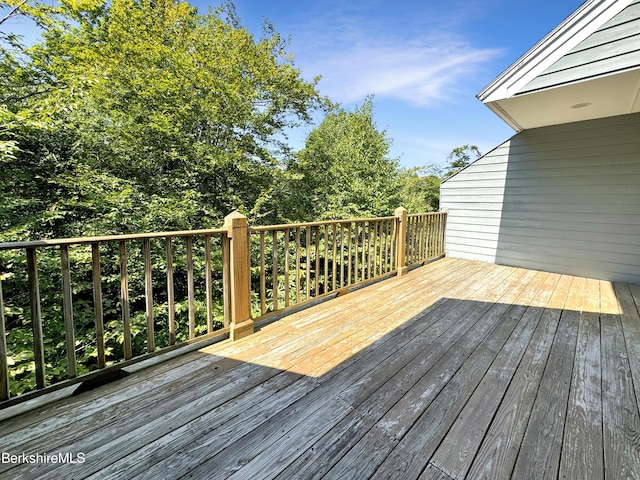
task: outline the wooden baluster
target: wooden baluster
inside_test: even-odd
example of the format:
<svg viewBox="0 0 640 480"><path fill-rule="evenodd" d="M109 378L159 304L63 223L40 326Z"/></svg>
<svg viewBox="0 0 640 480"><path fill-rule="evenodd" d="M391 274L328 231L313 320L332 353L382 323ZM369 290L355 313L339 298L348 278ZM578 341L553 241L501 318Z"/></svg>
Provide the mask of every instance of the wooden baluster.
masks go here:
<svg viewBox="0 0 640 480"><path fill-rule="evenodd" d="M301 271L300 267L301 257L301 251L300 253L301 246L300 227L296 227L296 232L295 238L296 244L296 280L295 284L296 288L296 303L300 303L301 299L300 288L300 277Z"/></svg>
<svg viewBox="0 0 640 480"><path fill-rule="evenodd" d="M195 299L194 276L193 249L193 237L190 235L186 237L186 260L187 266L188 312L189 335L189 339L195 338Z"/></svg>
<svg viewBox="0 0 640 480"><path fill-rule="evenodd" d="M420 237L420 221L419 217L413 217L412 221L413 223L413 255L412 262L410 262L414 264L420 260L420 249L419 251L420 243L419 245Z"/></svg>
<svg viewBox="0 0 640 480"><path fill-rule="evenodd" d="M266 273L265 250L265 233L262 229L260 232L260 295L261 315L264 315L266 312Z"/></svg>
<svg viewBox="0 0 640 480"><path fill-rule="evenodd" d="M124 356L125 360L132 358L132 342L131 335L130 312L130 306L128 280L128 264L126 246L126 241L119 241L119 265L121 285L121 311L123 326L123 336Z"/></svg>
<svg viewBox="0 0 640 480"><path fill-rule="evenodd" d="M434 214L429 217L429 251L428 258L432 258L438 255L439 246L438 248L439 241L439 230L438 226L439 222L439 214Z"/></svg>
<svg viewBox="0 0 640 480"><path fill-rule="evenodd" d="M383 271L383 221L377 221L378 227L377 226L378 233L377 238L378 236L378 275L382 275Z"/></svg>
<svg viewBox="0 0 640 480"><path fill-rule="evenodd" d="M207 332L212 333L214 329L213 320L213 302L212 273L211 250L211 240L210 235L204 235L205 247L205 275L206 297L207 321Z"/></svg>
<svg viewBox="0 0 640 480"><path fill-rule="evenodd" d="M285 307L289 306L290 300L289 301L290 289L290 284L289 272L290 264L289 245L289 241L290 231L287 227L284 230L284 287L285 303Z"/></svg>
<svg viewBox="0 0 640 480"><path fill-rule="evenodd" d="M223 323L225 328L230 327L231 319L231 261L231 250L230 239L227 233L224 233L221 238L222 248L223 274Z"/></svg>
<svg viewBox="0 0 640 480"><path fill-rule="evenodd" d="M168 318L169 340L169 344L173 346L176 342L175 321L175 298L173 272L173 258L172 237L166 237L166 251L167 273L167 284L168 306Z"/></svg>
<svg viewBox="0 0 640 480"><path fill-rule="evenodd" d="M354 257L355 255L354 264L354 283L359 283L359 256L360 258L359 251L359 227L358 222L355 222L354 241Z"/></svg>
<svg viewBox="0 0 640 480"><path fill-rule="evenodd" d="M382 261L381 274L387 273L388 259L388 221L385 220L381 225L381 242L383 242L383 255Z"/></svg>
<svg viewBox="0 0 640 480"><path fill-rule="evenodd" d="M10 397L9 375L8 360L8 351L6 341L5 319L2 286L2 281L0 278L0 401L8 400Z"/></svg>
<svg viewBox="0 0 640 480"><path fill-rule="evenodd" d="M344 233L345 231L344 224L340 224L339 228L340 232L340 245L339 260L340 258L339 267L340 267L339 274L339 288L345 287L344 276L344 272L345 268L344 263Z"/></svg>
<svg viewBox="0 0 640 480"><path fill-rule="evenodd" d="M147 326L147 351L150 353L155 351L155 338L154 323L153 300L153 293L152 270L151 256L150 239L143 239L144 274L145 278L145 315Z"/></svg>
<svg viewBox="0 0 640 480"><path fill-rule="evenodd" d="M370 221L368 221L367 224L367 251L366 255L367 259L367 264L366 279L372 278L371 277L371 254L372 238L372 234L371 230L372 226Z"/></svg>
<svg viewBox="0 0 640 480"><path fill-rule="evenodd" d="M353 261L352 252L352 224L350 221L348 224L348 243L347 252L348 256L347 273L347 285L351 285L352 281L352 259Z"/></svg>
<svg viewBox="0 0 640 480"><path fill-rule="evenodd" d="M434 220L437 218L433 215L428 215L428 213L425 217L425 261L427 261L434 256L435 246L437 240L435 236L436 229L434 227Z"/></svg>
<svg viewBox="0 0 640 480"><path fill-rule="evenodd" d="M394 218L394 220L390 221L391 232L390 247L390 271L395 271L397 267L396 262L397 238L397 222Z"/></svg>
<svg viewBox="0 0 640 480"><path fill-rule="evenodd" d="M273 264L272 268L273 284L273 311L278 311L278 247L277 230L273 230L272 235L272 252Z"/></svg>
<svg viewBox="0 0 640 480"><path fill-rule="evenodd" d="M365 281L367 273L366 266L366 246L367 242L366 231L366 222L363 221L361 225L361 235L362 239L361 246L361 281Z"/></svg>
<svg viewBox="0 0 640 480"><path fill-rule="evenodd" d="M427 215L424 215L422 230L423 254L423 260L428 260L430 256L430 252L432 245L431 239L430 237L432 232L430 228L431 224L431 217Z"/></svg>
<svg viewBox="0 0 640 480"><path fill-rule="evenodd" d="M427 218L429 219L428 230L429 235L428 240L428 244L427 259L437 256L438 248L437 246L439 242L438 243L439 230L437 227L437 222L439 218L439 215L431 215Z"/></svg>
<svg viewBox="0 0 640 480"><path fill-rule="evenodd" d="M407 209L400 207L395 210L396 222L396 263L397 273L400 277L408 272L406 254L407 240Z"/></svg>
<svg viewBox="0 0 640 480"><path fill-rule="evenodd" d="M444 219L446 218L446 214L438 213L434 218L434 227L433 227L435 231L434 235L435 239L435 245L434 249L433 256L436 257L444 253L444 246L443 248L444 240Z"/></svg>
<svg viewBox="0 0 640 480"><path fill-rule="evenodd" d="M423 244L423 248L421 249L422 255L422 260L427 262L431 256L431 251L433 247L433 241L432 234L433 236L432 221L433 217L425 214L423 216L421 240Z"/></svg>
<svg viewBox="0 0 640 480"><path fill-rule="evenodd" d="M315 294L316 298L319 294L320 274L320 253L319 255L320 249L320 227L316 225L315 230Z"/></svg>
<svg viewBox="0 0 640 480"><path fill-rule="evenodd" d="M324 271L323 280L324 292L322 293L326 293L330 290L329 283L328 265L329 255L329 242L328 237L329 237L328 233L329 229L328 224L324 224Z"/></svg>
<svg viewBox="0 0 640 480"><path fill-rule="evenodd" d="M374 270L377 278L382 272L382 225L380 221L376 221L376 240L377 244L376 259L376 264Z"/></svg>
<svg viewBox="0 0 640 480"><path fill-rule="evenodd" d="M419 262L421 256L420 247L421 225L420 217L417 216L413 218L414 224L414 237L413 241L414 245L414 256L412 262L413 263Z"/></svg>
<svg viewBox="0 0 640 480"><path fill-rule="evenodd" d="M305 226L306 244L306 300L309 300L311 297L311 226Z"/></svg>
<svg viewBox="0 0 640 480"><path fill-rule="evenodd" d="M393 222L389 220L387 226L387 231L386 229L388 244L388 250L387 269L386 273L388 273L394 269L393 260L393 250L394 246L393 241Z"/></svg>
<svg viewBox="0 0 640 480"><path fill-rule="evenodd" d="M421 259L421 244L422 226L422 222L420 216L416 216L414 220L415 222L415 230L414 237L415 251L414 256L413 263L419 262Z"/></svg>
<svg viewBox="0 0 640 480"><path fill-rule="evenodd" d="M63 293L63 316L65 327L65 337L67 364L67 378L74 378L77 374L76 369L75 338L73 314L73 305L70 274L70 266L68 245L60 245L61 270Z"/></svg>
<svg viewBox="0 0 640 480"><path fill-rule="evenodd" d="M104 344L104 328L103 307L102 296L101 275L100 256L99 243L92 243L92 268L93 290L93 298L95 318L95 324L97 348L98 357L97 359L99 368L104 368L106 363Z"/></svg>
<svg viewBox="0 0 640 480"><path fill-rule="evenodd" d="M418 232L419 226L417 218L413 218L411 222L412 226L413 226L412 231L411 239L412 249L412 256L411 263L415 263L418 259L419 255L418 246L418 242L419 236Z"/></svg>
<svg viewBox="0 0 640 480"><path fill-rule="evenodd" d="M445 255L446 251L446 227L448 214L444 211L441 215L440 230L440 248L439 255Z"/></svg>
<svg viewBox="0 0 640 480"><path fill-rule="evenodd" d="M371 242L370 249L372 252L370 256L371 260L371 273L370 278L376 278L376 267L377 255L376 251L377 245L377 224L374 220L369 227L372 229L371 238Z"/></svg>
<svg viewBox="0 0 640 480"><path fill-rule="evenodd" d="M332 291L336 291L337 279L337 224L334 223L332 228L333 232L333 244L332 265Z"/></svg>
<svg viewBox="0 0 640 480"><path fill-rule="evenodd" d="M34 356L35 364L36 384L37 388L44 388L45 384L45 373L44 350L40 300L39 283L37 265L37 254L35 248L26 248L27 258L27 267L29 296L30 300L31 318L34 346Z"/></svg>

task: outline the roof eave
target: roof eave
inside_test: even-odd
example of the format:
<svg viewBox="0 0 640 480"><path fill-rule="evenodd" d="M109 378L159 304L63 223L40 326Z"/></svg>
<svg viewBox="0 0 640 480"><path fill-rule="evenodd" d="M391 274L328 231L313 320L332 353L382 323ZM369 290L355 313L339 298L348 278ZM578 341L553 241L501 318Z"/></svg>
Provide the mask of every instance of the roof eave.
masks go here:
<svg viewBox="0 0 640 480"><path fill-rule="evenodd" d="M579 43L585 39L598 28L633 2L633 0L588 0L553 30L476 95L478 99L487 105L510 125L518 130L496 110L489 104L512 96Z"/></svg>

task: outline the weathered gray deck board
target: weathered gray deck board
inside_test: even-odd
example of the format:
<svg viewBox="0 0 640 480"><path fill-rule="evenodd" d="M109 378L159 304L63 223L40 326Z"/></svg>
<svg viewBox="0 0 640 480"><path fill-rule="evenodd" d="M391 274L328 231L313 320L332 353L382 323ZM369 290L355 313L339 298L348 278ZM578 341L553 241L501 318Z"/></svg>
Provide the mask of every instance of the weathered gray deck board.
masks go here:
<svg viewBox="0 0 640 480"><path fill-rule="evenodd" d="M513 297L505 303L497 303L481 321L485 319L484 330L476 329L476 335L482 342L464 362L456 373L418 417L398 412L396 418L409 417L400 423L393 416L386 426L387 430L397 437L401 437L402 441L376 471L374 477L379 479L402 478L416 478L443 438L488 369L524 314L524 308L520 305L510 305L517 300ZM422 403L423 392L416 391L413 397L405 399L407 408L417 395ZM431 385L421 385L425 391L430 392Z"/></svg>
<svg viewBox="0 0 640 480"><path fill-rule="evenodd" d="M604 453L604 479L640 478L640 419L629 360L629 353L626 348L619 303L611 285L601 281L602 315L601 313L602 371L603 433Z"/></svg>
<svg viewBox="0 0 640 480"><path fill-rule="evenodd" d="M84 452L87 460L81 464L0 464L1 479L28 478L181 478L378 479L585 478L638 478L640 470L640 418L637 400L640 386L640 287L460 260L445 259L287 317L238 342L217 344L27 414L0 422L0 450L13 454L28 453Z"/></svg>
<svg viewBox="0 0 640 480"><path fill-rule="evenodd" d="M500 405L502 398L501 392L505 392L520 362L537 324L537 320L526 317L527 306L522 306L522 319L505 345L496 358L470 399L462 410L444 439L430 461L437 469L454 478L464 477L470 466L495 413ZM545 276L540 275L537 283L531 282L530 290L536 293Z"/></svg>
<svg viewBox="0 0 640 480"><path fill-rule="evenodd" d="M495 415L468 473L468 478L510 479L524 433L527 426L532 408L553 341L560 317L560 311L552 309L542 309L547 303L559 281L559 275L549 275L546 282L548 295L546 299L541 299L536 307L530 308L527 312L531 321L537 321L537 327L498 410Z"/></svg>
<svg viewBox="0 0 640 480"><path fill-rule="evenodd" d="M548 479L557 477L560 454L562 447L564 425L566 416L567 402L573 367L578 324L579 312L565 310L562 314L545 371L515 465L513 474L513 478Z"/></svg>
<svg viewBox="0 0 640 480"><path fill-rule="evenodd" d="M595 480L603 477L602 409L600 328L598 311L600 306L595 303L599 297L599 282L588 279L585 283L585 291L582 317L579 327L575 361L569 398L567 419L564 431L564 441L561 455L559 479L574 479Z"/></svg>

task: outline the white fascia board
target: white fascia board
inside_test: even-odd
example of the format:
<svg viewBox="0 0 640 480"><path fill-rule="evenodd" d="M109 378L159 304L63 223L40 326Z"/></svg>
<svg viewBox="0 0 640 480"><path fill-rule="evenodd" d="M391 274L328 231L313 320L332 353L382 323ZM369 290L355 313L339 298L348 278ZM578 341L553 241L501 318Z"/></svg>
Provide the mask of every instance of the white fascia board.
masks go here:
<svg viewBox="0 0 640 480"><path fill-rule="evenodd" d="M479 93L476 97L484 103L493 102L508 98L516 94L525 86L575 47L635 0L588 0L572 14Z"/></svg>

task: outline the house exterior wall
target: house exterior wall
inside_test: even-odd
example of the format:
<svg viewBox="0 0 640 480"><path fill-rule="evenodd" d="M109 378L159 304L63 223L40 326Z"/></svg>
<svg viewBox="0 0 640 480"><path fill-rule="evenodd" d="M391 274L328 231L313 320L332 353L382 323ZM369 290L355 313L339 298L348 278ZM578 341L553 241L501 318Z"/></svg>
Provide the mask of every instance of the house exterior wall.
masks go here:
<svg viewBox="0 0 640 480"><path fill-rule="evenodd" d="M640 113L528 130L518 134L442 184L441 191L441 209L448 211L446 246L448 256L617 281L640 284Z"/></svg>
<svg viewBox="0 0 640 480"><path fill-rule="evenodd" d="M543 89L559 86L578 81L636 68L640 65L640 0L637 0L580 43L569 52L520 90L517 95L524 94Z"/></svg>

